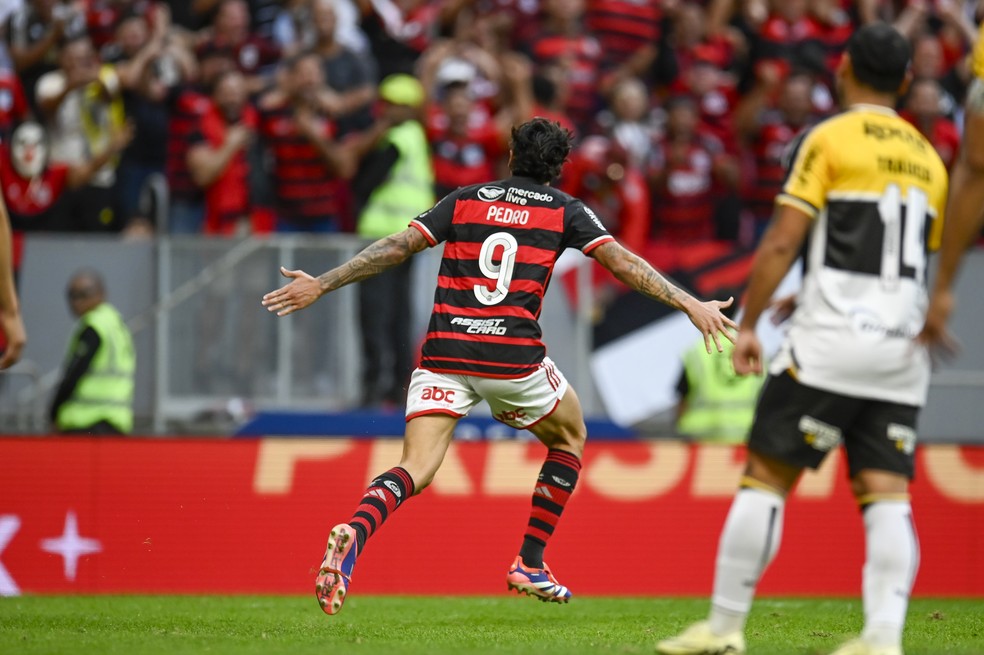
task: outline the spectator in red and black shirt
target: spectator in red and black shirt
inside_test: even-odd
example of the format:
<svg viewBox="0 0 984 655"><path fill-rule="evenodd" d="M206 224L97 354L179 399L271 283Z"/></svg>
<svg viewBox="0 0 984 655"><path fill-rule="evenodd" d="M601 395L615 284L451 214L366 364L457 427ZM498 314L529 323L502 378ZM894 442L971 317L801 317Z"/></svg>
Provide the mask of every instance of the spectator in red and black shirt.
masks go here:
<svg viewBox="0 0 984 655"><path fill-rule="evenodd" d="M436 194L439 198L461 186L466 186L494 178L498 161L506 153L506 143L500 128L486 111L476 111L476 105L467 81L454 81L447 84L440 90L441 98L440 106L433 109L428 117L426 128L433 155Z"/></svg>
<svg viewBox="0 0 984 655"><path fill-rule="evenodd" d="M228 71L217 80L211 101L190 140L192 144L187 154L188 168L195 183L205 191L205 217L204 230L205 234L232 236L249 234L255 230L251 222L253 214L249 182L249 166L247 150L254 137L258 122L255 110L249 104L246 78L239 71Z"/></svg>
<svg viewBox="0 0 984 655"><path fill-rule="evenodd" d="M244 0L221 0L213 21L210 37L200 44L197 51L201 55L205 51L218 50L227 53L236 63L237 68L246 76L248 89L252 95L259 92L267 85L266 78L280 59L280 51L274 44L250 32L250 16L248 6Z"/></svg>
<svg viewBox="0 0 984 655"><path fill-rule="evenodd" d="M49 149L45 132L38 123L26 122L20 125L9 139L5 139L0 147L0 181L14 232L14 242L19 245L20 233L26 231L52 231L71 230L72 226L68 216L65 192L69 185L70 167L66 164L50 162L48 156Z"/></svg>
<svg viewBox="0 0 984 655"><path fill-rule="evenodd" d="M792 61L806 59L823 61L825 53L822 41L824 30L820 22L809 13L809 4L807 0L784 0L780 2L771 2L771 12L766 20L762 23L753 39L751 56L755 66L766 62L787 68Z"/></svg>
<svg viewBox="0 0 984 655"><path fill-rule="evenodd" d="M157 20L158 10L168 12L165 20L170 21L169 11L167 7L151 0L88 0L85 17L88 34L97 50L101 50L114 41L116 31L121 22L129 17L140 17L152 23Z"/></svg>
<svg viewBox="0 0 984 655"><path fill-rule="evenodd" d="M938 81L930 78L922 78L912 82L901 116L914 125L933 145L948 170L956 160L961 140L960 132L955 123L944 116L941 109L942 101L942 91Z"/></svg>
<svg viewBox="0 0 984 655"><path fill-rule="evenodd" d="M565 191L584 200L587 205L600 212L600 218L608 231L633 252L642 252L650 232L651 208L649 193L645 177L639 168L631 159L630 155L619 143L607 137L595 135L585 138L574 150L561 185Z"/></svg>
<svg viewBox="0 0 984 655"><path fill-rule="evenodd" d="M685 70L680 79L682 94L689 95L695 100L702 128L717 139L730 154L737 150L737 144L733 113L740 97L733 77L719 69L709 54L700 47L689 69Z"/></svg>
<svg viewBox="0 0 984 655"><path fill-rule="evenodd" d="M671 40L671 52L680 76L686 73L698 57L724 70L731 70L735 64L735 44L725 34L712 32L707 11L700 4L687 2L680 5L673 18Z"/></svg>
<svg viewBox="0 0 984 655"><path fill-rule="evenodd" d="M735 188L738 177L737 165L714 136L700 131L697 109L693 99L685 96L676 96L667 102L666 136L655 144L649 170L649 176L653 207L653 237L667 241L681 243L713 240L719 235L715 217L717 200L723 188Z"/></svg>
<svg viewBox="0 0 984 655"><path fill-rule="evenodd" d="M660 0L587 0L585 23L588 31L598 39L602 53L600 65L602 72L601 90L604 95L618 82L629 77L646 77L655 62L660 50L659 44L662 37L663 14Z"/></svg>
<svg viewBox="0 0 984 655"><path fill-rule="evenodd" d="M273 187L276 203L277 231L334 232L350 227L343 179L353 174L356 162L351 152L336 141L336 127L320 103L319 96L327 90L320 57L311 51L290 58L286 63L284 86L268 93L260 99L261 131L265 143L273 155Z"/></svg>
<svg viewBox="0 0 984 655"><path fill-rule="evenodd" d="M528 429L548 448L522 546L507 574L509 588L528 589L544 601L567 602L572 593L545 570L544 550L577 483L586 434L579 398L546 354L538 318L556 260L565 248L575 248L594 258L634 290L686 312L711 345L734 323L720 314L721 302L701 303L666 280L640 258L620 246L583 202L547 185L559 175L571 148L570 133L539 117L514 129L510 163L512 177L462 188L412 220L406 230L373 243L353 259L315 279L303 271L282 271L292 282L264 296L263 305L280 316L291 314L346 284L362 281L400 264L427 247L445 243L435 294L435 302L420 363L411 379L407 403L407 425L401 462L375 479L349 519L333 528L329 549L340 548L341 567L320 569L316 581L322 608L330 615L340 611L357 557L391 513L430 483L444 458L458 420L484 399L488 402L496 419L514 428ZM534 587L530 578L544 581Z"/></svg>
<svg viewBox="0 0 984 655"><path fill-rule="evenodd" d="M537 68L547 65L558 66L564 73L568 82L568 93L565 112L582 133L589 130L600 104L598 87L601 76L600 68L602 57L601 47L597 39L585 29L582 21L585 11L585 0L545 0L543 4L543 29L527 46L529 54Z"/></svg>
<svg viewBox="0 0 984 655"><path fill-rule="evenodd" d="M947 68L942 45L940 39L931 33L922 33L913 38L913 55L911 69L913 79L935 79L940 82L941 96L941 110L944 116L953 119L960 108L960 104L965 93L968 79L958 68Z"/></svg>
<svg viewBox="0 0 984 655"><path fill-rule="evenodd" d="M763 66L756 86L744 97L735 116L743 142L750 150L755 166L744 179L743 200L750 222L741 240L747 245L753 245L764 231L772 217L775 197L780 191L786 176L786 168L783 163L787 148L797 134L820 118L813 111L812 93L814 86L813 77L803 73L796 73L782 80L779 67Z"/></svg>
<svg viewBox="0 0 984 655"><path fill-rule="evenodd" d="M380 79L399 73L412 74L416 63L421 54L426 51L441 26L442 15L440 3L433 0L397 0L393 2L374 2L370 0L354 0L361 13L360 25L369 41L372 54L379 67L377 74Z"/></svg>
<svg viewBox="0 0 984 655"><path fill-rule="evenodd" d="M204 193L193 181L187 165L187 154L202 118L210 105L209 95L218 79L226 73L236 69L234 60L224 51L209 49L200 54L198 84L187 84L171 89L168 96L169 116L165 169L169 192L168 230L173 234L193 234L202 232L205 218Z"/></svg>
<svg viewBox="0 0 984 655"><path fill-rule="evenodd" d="M125 129L113 133L109 144L94 156L71 165L50 161L48 138L43 128L32 120L19 124L9 139L0 146L0 182L14 232L15 243L19 244L21 232L48 231L74 231L78 229L66 192L80 188L89 183L101 168L124 148L132 136L132 130Z"/></svg>
<svg viewBox="0 0 984 655"><path fill-rule="evenodd" d="M461 76L447 78L440 90L440 104L430 107L425 125L433 156L436 195L440 197L461 186L466 186L493 178L504 168L510 130L513 124L520 122L531 114L533 103L529 64L522 56L507 52L502 58L503 82L507 87L502 105L493 117L487 107L477 102L473 93L474 78L465 65L457 69Z"/></svg>

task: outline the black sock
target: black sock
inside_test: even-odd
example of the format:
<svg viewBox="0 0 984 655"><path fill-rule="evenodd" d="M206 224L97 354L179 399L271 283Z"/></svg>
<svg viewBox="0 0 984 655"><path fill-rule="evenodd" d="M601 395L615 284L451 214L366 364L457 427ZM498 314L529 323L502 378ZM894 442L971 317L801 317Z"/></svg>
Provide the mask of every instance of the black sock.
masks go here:
<svg viewBox="0 0 984 655"><path fill-rule="evenodd" d="M519 553L524 566L534 568L543 568L543 558L545 547L545 543L529 536L525 536L521 547Z"/></svg>

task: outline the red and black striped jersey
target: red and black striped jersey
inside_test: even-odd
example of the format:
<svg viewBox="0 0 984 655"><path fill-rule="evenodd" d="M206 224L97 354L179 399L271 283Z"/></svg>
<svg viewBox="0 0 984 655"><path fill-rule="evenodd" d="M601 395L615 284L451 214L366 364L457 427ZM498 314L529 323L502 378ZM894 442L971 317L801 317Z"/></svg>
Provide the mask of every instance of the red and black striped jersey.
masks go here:
<svg viewBox="0 0 984 655"><path fill-rule="evenodd" d="M586 32L579 34L562 34L543 31L527 45L528 54L537 66L558 65L562 68L566 77L569 90L565 111L582 132L591 124L600 106L600 98L598 90L602 50L597 39L592 35Z"/></svg>
<svg viewBox="0 0 984 655"><path fill-rule="evenodd" d="M203 197L202 191L194 184L186 162L192 139L202 118L210 106L209 97L190 88L182 90L176 90L171 98L165 169L171 198L194 202L200 202Z"/></svg>
<svg viewBox="0 0 984 655"><path fill-rule="evenodd" d="M342 210L342 181L331 170L312 142L299 131L294 116L294 109L285 103L280 103L262 110L260 131L273 156L273 178L277 212L281 217L294 221L314 221L340 217ZM325 116L319 116L322 138L332 141L335 137L335 124Z"/></svg>
<svg viewBox="0 0 984 655"><path fill-rule="evenodd" d="M723 147L718 140L709 134L698 134L675 154L673 146L664 141L656 142L650 155L649 168L650 178L657 180L652 193L653 213L652 226L653 238L681 243L710 240L715 236L714 209L716 197L714 166L719 159L726 156Z"/></svg>
<svg viewBox="0 0 984 655"><path fill-rule="evenodd" d="M773 213L775 196L780 192L787 174L784 158L790 144L801 129L788 123L779 111L769 111L764 114L761 125L752 145L756 168L753 184L746 191L745 198L746 206L758 221L768 222Z"/></svg>
<svg viewBox="0 0 984 655"><path fill-rule="evenodd" d="M538 319L554 265L564 248L577 248L586 254L598 246L613 239L593 211L581 201L557 189L517 176L507 179L461 188L444 197L435 207L415 218L410 225L420 231L431 246L446 241L435 293L435 303L421 357L420 367L437 372L501 378L518 378L531 374L547 354Z"/></svg>
<svg viewBox="0 0 984 655"><path fill-rule="evenodd" d="M660 40L663 15L659 0L589 0L585 16L586 27L599 41L602 51L602 69L611 70L625 63L642 48L651 44L655 45Z"/></svg>

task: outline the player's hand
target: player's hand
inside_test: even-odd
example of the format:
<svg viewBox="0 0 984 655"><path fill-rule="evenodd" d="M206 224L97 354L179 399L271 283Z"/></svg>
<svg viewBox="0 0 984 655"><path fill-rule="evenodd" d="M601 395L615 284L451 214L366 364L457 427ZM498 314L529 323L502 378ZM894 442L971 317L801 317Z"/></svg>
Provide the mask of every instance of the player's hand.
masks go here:
<svg viewBox="0 0 984 655"><path fill-rule="evenodd" d="M706 352L712 353L712 340L718 352L724 352L719 338L720 334L734 343L736 338L728 328L737 330L738 326L734 321L723 314L720 309L729 307L735 301L732 297L725 301L714 300L703 302L697 302L692 311L688 311L688 315L693 324L700 330L704 337Z"/></svg>
<svg viewBox="0 0 984 655"><path fill-rule="evenodd" d="M26 343L26 331L21 316L19 312L0 312L0 328L6 336L6 347L0 359L0 370L6 369L17 362Z"/></svg>
<svg viewBox="0 0 984 655"><path fill-rule="evenodd" d="M732 354L732 361L735 372L739 375L747 375L751 374L758 375L762 374L762 348L761 343L753 330L739 331L735 348Z"/></svg>
<svg viewBox="0 0 984 655"><path fill-rule="evenodd" d="M262 305L278 316L285 316L307 307L316 301L322 294L319 281L302 270L288 270L281 266L280 271L284 277L291 278L291 282L284 286L263 296Z"/></svg>
<svg viewBox="0 0 984 655"><path fill-rule="evenodd" d="M947 324L955 303L955 298L952 290L948 289L944 290L937 289L932 295L923 328L917 337L917 341L923 344L933 352L949 356L955 355L960 349L959 341L955 337L947 328Z"/></svg>

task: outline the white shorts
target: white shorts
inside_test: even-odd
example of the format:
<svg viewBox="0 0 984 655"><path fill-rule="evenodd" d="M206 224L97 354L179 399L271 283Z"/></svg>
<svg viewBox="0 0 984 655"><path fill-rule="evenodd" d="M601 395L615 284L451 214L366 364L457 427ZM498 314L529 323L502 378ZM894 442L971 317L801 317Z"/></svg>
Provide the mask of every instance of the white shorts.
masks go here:
<svg viewBox="0 0 984 655"><path fill-rule="evenodd" d="M412 375L408 392L406 415L407 420L420 416L434 414L444 414L460 418L466 416L471 409L483 399L489 404L494 419L517 429L529 428L552 413L567 390L568 382L549 357L545 357L534 373L521 378L500 379L468 375L439 373L419 368L415 369Z"/></svg>

